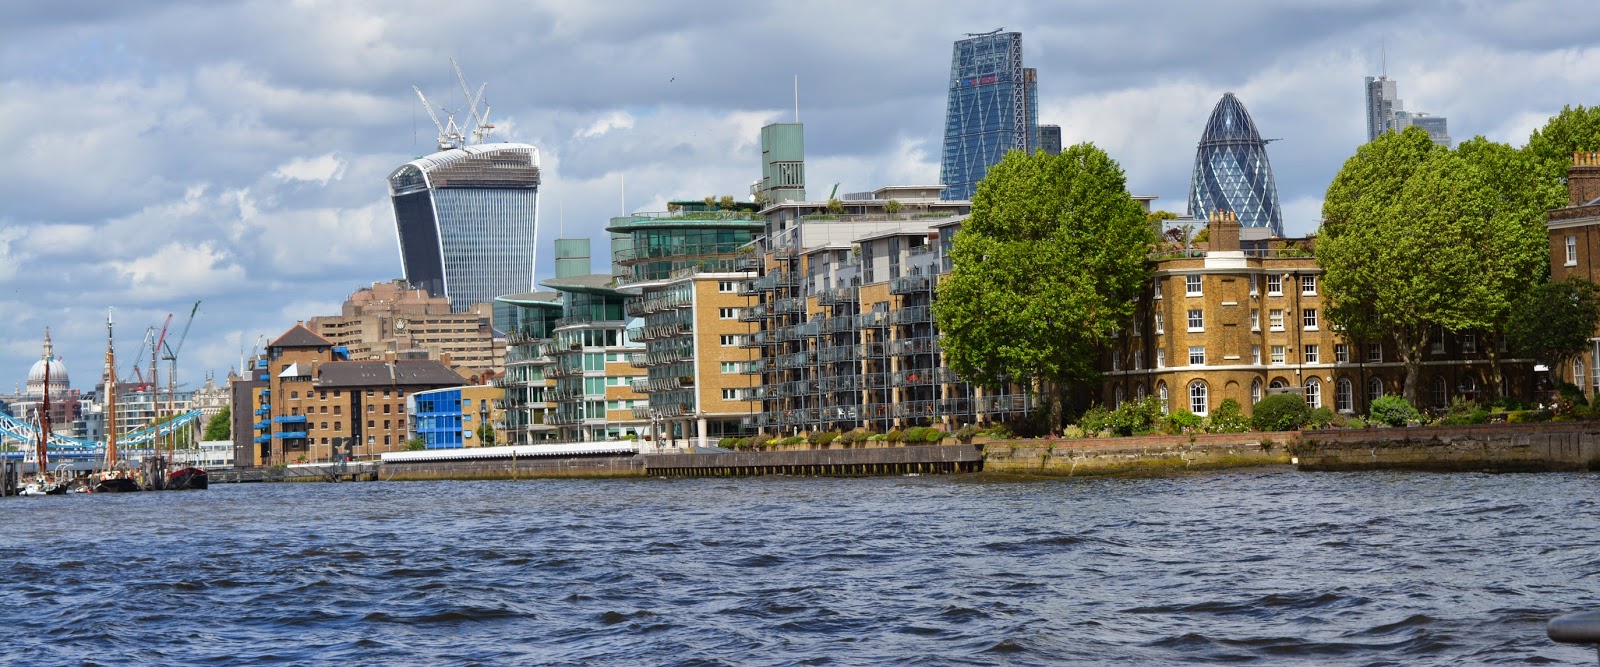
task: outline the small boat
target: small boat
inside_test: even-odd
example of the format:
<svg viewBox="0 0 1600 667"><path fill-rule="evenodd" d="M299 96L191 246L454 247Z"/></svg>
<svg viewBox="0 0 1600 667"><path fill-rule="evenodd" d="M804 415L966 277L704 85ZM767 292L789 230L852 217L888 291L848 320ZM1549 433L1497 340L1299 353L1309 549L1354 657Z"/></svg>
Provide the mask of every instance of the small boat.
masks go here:
<svg viewBox="0 0 1600 667"><path fill-rule="evenodd" d="M89 492L98 493L133 492L142 490L142 486L134 474L125 470L115 470L98 474L91 477L91 482L88 486Z"/></svg>
<svg viewBox="0 0 1600 667"><path fill-rule="evenodd" d="M208 473L202 468L191 466L187 466L172 471L167 474L164 489L169 490L202 489L208 489Z"/></svg>
<svg viewBox="0 0 1600 667"><path fill-rule="evenodd" d="M65 495L68 490L68 484L58 481L52 476L36 476L24 485L18 495L25 496Z"/></svg>

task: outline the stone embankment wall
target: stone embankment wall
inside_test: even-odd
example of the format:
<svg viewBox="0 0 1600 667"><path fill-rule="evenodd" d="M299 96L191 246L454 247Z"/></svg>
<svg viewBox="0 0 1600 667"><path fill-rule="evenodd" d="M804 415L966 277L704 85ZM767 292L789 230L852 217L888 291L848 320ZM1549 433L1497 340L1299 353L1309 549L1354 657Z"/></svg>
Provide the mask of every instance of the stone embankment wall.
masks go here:
<svg viewBox="0 0 1600 667"><path fill-rule="evenodd" d="M380 479L403 481L443 479L462 480L508 479L644 477L645 470L639 457L630 455L594 457L546 457L511 459L427 462L411 463L385 463L379 471Z"/></svg>
<svg viewBox="0 0 1600 667"><path fill-rule="evenodd" d="M1153 474L1270 465L1288 465L1292 459L1289 449L1300 432L1271 433L1210 434L1108 438L1061 439L1048 443L1041 440L1011 440L990 442L983 445L984 473L1024 475L1077 476Z"/></svg>
<svg viewBox="0 0 1600 667"><path fill-rule="evenodd" d="M1486 471L1500 472L1600 470L1600 422L1483 425L1479 426L1306 431L1293 450L1299 469L1315 471L1376 470Z"/></svg>
<svg viewBox="0 0 1600 667"><path fill-rule="evenodd" d="M776 474L806 476L836 476L934 474L978 471L983 463L979 450L972 445L913 445L913 446L848 449L801 449L781 451L696 454L644 455L644 464L650 475L699 477L746 476Z"/></svg>

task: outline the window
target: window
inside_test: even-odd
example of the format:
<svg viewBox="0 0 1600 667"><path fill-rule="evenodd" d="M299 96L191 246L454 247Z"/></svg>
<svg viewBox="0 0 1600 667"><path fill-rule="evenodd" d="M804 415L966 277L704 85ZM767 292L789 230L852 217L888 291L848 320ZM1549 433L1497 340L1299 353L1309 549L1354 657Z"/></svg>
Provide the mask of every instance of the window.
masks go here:
<svg viewBox="0 0 1600 667"><path fill-rule="evenodd" d="M1271 358L1271 363L1275 365L1281 365L1285 363L1286 358L1284 345L1272 345L1270 350Z"/></svg>
<svg viewBox="0 0 1600 667"><path fill-rule="evenodd" d="M605 386L610 387L616 387L627 386L629 383L629 377L625 376L607 376L605 379Z"/></svg>
<svg viewBox="0 0 1600 667"><path fill-rule="evenodd" d="M1252 345L1252 363L1258 365L1262 363L1262 350L1260 345Z"/></svg>
<svg viewBox="0 0 1600 667"><path fill-rule="evenodd" d="M1258 296L1258 276L1253 273L1249 275L1249 294L1253 297Z"/></svg>
<svg viewBox="0 0 1600 667"><path fill-rule="evenodd" d="M376 420L367 420L367 427L370 429L376 429Z"/></svg>
<svg viewBox="0 0 1600 667"><path fill-rule="evenodd" d="M1111 367L1113 372L1121 371L1121 356L1119 351L1113 351L1111 357Z"/></svg>
<svg viewBox="0 0 1600 667"><path fill-rule="evenodd" d="M1251 309L1250 314L1250 323L1251 331L1258 332L1260 331L1260 322L1259 309Z"/></svg>
<svg viewBox="0 0 1600 667"><path fill-rule="evenodd" d="M1186 275L1186 296L1198 296L1202 295L1201 275Z"/></svg>
<svg viewBox="0 0 1600 667"><path fill-rule="evenodd" d="M1340 378L1336 384L1336 410L1342 413L1349 413L1353 412L1353 383L1347 378Z"/></svg>
<svg viewBox="0 0 1600 667"><path fill-rule="evenodd" d="M1122 405L1124 401L1124 392L1122 386L1118 385L1114 389L1113 409Z"/></svg>
<svg viewBox="0 0 1600 667"><path fill-rule="evenodd" d="M342 429L342 422L338 421L334 421L332 429L337 431Z"/></svg>
<svg viewBox="0 0 1600 667"><path fill-rule="evenodd" d="M1308 309L1302 310L1302 323L1305 330L1318 330L1318 320L1317 309Z"/></svg>
<svg viewBox="0 0 1600 667"><path fill-rule="evenodd" d="M1320 356L1319 345L1315 344L1308 344L1303 346L1304 363L1311 364L1320 363Z"/></svg>
<svg viewBox="0 0 1600 667"><path fill-rule="evenodd" d="M1335 363L1349 363L1349 345L1344 343L1335 344Z"/></svg>
<svg viewBox="0 0 1600 667"><path fill-rule="evenodd" d="M1284 331L1284 313L1282 309L1271 309L1269 312L1269 329L1273 331Z"/></svg>
<svg viewBox="0 0 1600 667"><path fill-rule="evenodd" d="M736 281L718 281L718 293L736 293Z"/></svg>
<svg viewBox="0 0 1600 667"><path fill-rule="evenodd" d="M1383 360L1382 347L1381 343L1369 343L1367 347L1367 362L1372 363L1381 363Z"/></svg>
<svg viewBox="0 0 1600 667"><path fill-rule="evenodd" d="M1153 299L1161 299L1163 295L1162 282L1160 278L1155 278L1153 281Z"/></svg>
<svg viewBox="0 0 1600 667"><path fill-rule="evenodd" d="M1136 400L1142 401L1146 396L1146 389L1144 384L1141 383L1136 385L1135 392L1135 396Z"/></svg>
<svg viewBox="0 0 1600 667"><path fill-rule="evenodd" d="M293 399L298 399L299 397L299 392L297 391L292 391L290 394L290 398Z"/></svg>
<svg viewBox="0 0 1600 667"><path fill-rule="evenodd" d="M1316 295L1317 278L1313 275L1301 276L1301 291L1302 295Z"/></svg>
<svg viewBox="0 0 1600 667"><path fill-rule="evenodd" d="M583 371L605 371L605 353L584 353L582 356Z"/></svg>
<svg viewBox="0 0 1600 667"><path fill-rule="evenodd" d="M1154 314L1153 327L1154 334L1164 334L1163 317L1161 313L1158 312Z"/></svg>
<svg viewBox="0 0 1600 667"><path fill-rule="evenodd" d="M1133 370L1141 370L1143 365L1142 354L1142 350L1135 350L1133 354ZM1581 380L1581 375L1578 376Z"/></svg>
<svg viewBox="0 0 1600 667"><path fill-rule="evenodd" d="M332 414L337 415L342 415L342 406L337 404L333 406Z"/></svg>
<svg viewBox="0 0 1600 667"><path fill-rule="evenodd" d="M1190 407L1190 412L1199 415L1204 415L1208 414L1207 386L1205 382L1200 380L1196 380L1189 385Z"/></svg>
<svg viewBox="0 0 1600 667"><path fill-rule="evenodd" d="M1205 363L1205 350L1204 346L1189 346L1189 365L1194 366L1203 366Z"/></svg>
<svg viewBox="0 0 1600 667"><path fill-rule="evenodd" d="M384 420L383 429L392 429L392 420Z"/></svg>
<svg viewBox="0 0 1600 667"><path fill-rule="evenodd" d="M1575 266L1577 263L1577 250L1576 237L1572 235L1565 236L1565 249L1566 253L1565 266Z"/></svg>
<svg viewBox="0 0 1600 667"><path fill-rule="evenodd" d="M1188 321L1188 332L1204 332L1203 309L1190 309L1187 311Z"/></svg>
<svg viewBox="0 0 1600 667"><path fill-rule="evenodd" d="M384 404L382 410L384 414L390 414L392 406L389 404Z"/></svg>
<svg viewBox="0 0 1600 667"><path fill-rule="evenodd" d="M740 335L735 335L724 334L719 337L721 347L737 347L740 343Z"/></svg>
<svg viewBox="0 0 1600 667"><path fill-rule="evenodd" d="M1431 341L1431 352L1434 354L1444 354L1444 333L1442 327L1434 326L1430 335Z"/></svg>
<svg viewBox="0 0 1600 667"><path fill-rule="evenodd" d="M1580 358L1574 359L1572 367L1573 375L1573 383L1581 388L1583 386L1585 377L1585 368L1583 360Z"/></svg>
<svg viewBox="0 0 1600 667"><path fill-rule="evenodd" d="M1156 350L1155 363L1155 368L1165 368L1165 361L1164 348L1159 348Z"/></svg>
<svg viewBox="0 0 1600 667"><path fill-rule="evenodd" d="M1158 383L1156 391L1159 404L1163 413L1169 412L1169 393L1165 381Z"/></svg>
<svg viewBox="0 0 1600 667"><path fill-rule="evenodd" d="M368 413L374 413L376 409L375 404L368 403L366 407Z"/></svg>
<svg viewBox="0 0 1600 667"><path fill-rule="evenodd" d="M1282 275L1267 275L1267 294L1270 296L1281 296L1282 292Z"/></svg>
<svg viewBox="0 0 1600 667"><path fill-rule="evenodd" d="M719 319L726 320L733 320L738 318L738 309L730 307L721 307L718 312L719 314Z"/></svg>
<svg viewBox="0 0 1600 667"><path fill-rule="evenodd" d="M1321 407L1321 380L1315 377L1312 377L1306 381L1304 388L1304 398L1310 408L1316 409Z"/></svg>
<svg viewBox="0 0 1600 667"><path fill-rule="evenodd" d="M1374 377L1369 379L1367 389L1367 401L1369 405L1384 395L1384 388L1381 378Z"/></svg>
<svg viewBox="0 0 1600 667"><path fill-rule="evenodd" d="M1138 336L1142 335L1142 319L1136 315L1132 322L1132 336Z"/></svg>
<svg viewBox="0 0 1600 667"><path fill-rule="evenodd" d="M1252 380L1250 397L1252 404L1259 403L1262 398L1262 388L1261 381L1257 379Z"/></svg>
<svg viewBox="0 0 1600 667"><path fill-rule="evenodd" d="M1433 378L1431 395L1433 407L1446 407L1448 404L1448 393L1447 382L1443 376L1436 376Z"/></svg>
<svg viewBox="0 0 1600 667"><path fill-rule="evenodd" d="M1470 353L1476 352L1477 346L1476 335L1475 331L1467 331L1462 334L1462 348L1463 352Z"/></svg>
<svg viewBox="0 0 1600 667"><path fill-rule="evenodd" d="M742 366L741 362L721 362L720 365L721 372L725 374L737 374L742 372Z"/></svg>
<svg viewBox="0 0 1600 667"><path fill-rule="evenodd" d="M722 400L732 401L739 400L738 389L725 388L721 390Z"/></svg>

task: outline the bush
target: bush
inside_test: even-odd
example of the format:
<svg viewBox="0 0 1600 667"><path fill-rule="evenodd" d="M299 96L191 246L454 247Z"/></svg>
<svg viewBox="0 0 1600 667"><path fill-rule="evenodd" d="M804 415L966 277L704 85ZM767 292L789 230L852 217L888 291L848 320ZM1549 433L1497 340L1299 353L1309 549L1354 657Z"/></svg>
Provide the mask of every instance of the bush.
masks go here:
<svg viewBox="0 0 1600 667"><path fill-rule="evenodd" d="M999 423L989 426L986 432L992 437L999 439L1009 439L1015 437L1013 432L1005 423Z"/></svg>
<svg viewBox="0 0 1600 667"><path fill-rule="evenodd" d="M1162 423L1163 417L1160 400L1152 396L1143 399L1125 402L1112 412L1112 427L1115 434L1121 436L1141 435L1153 432Z"/></svg>
<svg viewBox="0 0 1600 667"><path fill-rule="evenodd" d="M964 444L971 444L972 440L980 433L980 429L976 425L968 424L957 430L954 435L959 443Z"/></svg>
<svg viewBox="0 0 1600 667"><path fill-rule="evenodd" d="M796 435L784 438L776 443L782 446L792 446L801 444L807 441L805 437Z"/></svg>
<svg viewBox="0 0 1600 667"><path fill-rule="evenodd" d="M1475 403L1458 396L1453 399L1448 409L1441 419L1441 424L1448 426L1482 424L1489 423L1489 411Z"/></svg>
<svg viewBox="0 0 1600 667"><path fill-rule="evenodd" d="M883 442L886 438L886 434L878 434L876 433L869 436L867 440L871 442Z"/></svg>
<svg viewBox="0 0 1600 667"><path fill-rule="evenodd" d="M1509 412L1512 411L1537 409L1537 405L1531 402L1512 396L1506 395L1498 398L1491 404L1491 408Z"/></svg>
<svg viewBox="0 0 1600 667"><path fill-rule="evenodd" d="M1337 417L1331 409L1325 406L1322 406L1310 411L1308 415L1307 424L1315 428L1325 428L1333 424Z"/></svg>
<svg viewBox="0 0 1600 667"><path fill-rule="evenodd" d="M1032 438L1047 434L1051 431L1046 425L1048 414L1044 412L1036 412L1029 414L1013 417L1004 423L1005 428L1011 437Z"/></svg>
<svg viewBox="0 0 1600 667"><path fill-rule="evenodd" d="M1521 410L1509 413L1507 417L1507 422L1515 424L1520 423L1537 423L1550 421L1554 416L1550 410Z"/></svg>
<svg viewBox="0 0 1600 667"><path fill-rule="evenodd" d="M1087 433L1093 435L1098 435L1105 431L1111 430L1113 425L1112 412L1103 406L1097 404L1092 406L1080 416L1077 425Z"/></svg>
<svg viewBox="0 0 1600 667"><path fill-rule="evenodd" d="M1222 401L1216 409L1211 412L1204 425L1206 432L1211 433L1237 433L1249 431L1249 420L1242 415L1242 409L1239 403L1233 399L1229 398Z"/></svg>
<svg viewBox="0 0 1600 667"><path fill-rule="evenodd" d="M1203 418L1185 409L1180 409L1171 413L1163 420L1165 425L1164 430L1169 434L1176 435L1191 430L1197 429L1205 423Z"/></svg>
<svg viewBox="0 0 1600 667"><path fill-rule="evenodd" d="M1413 421L1418 421L1421 417L1417 410L1401 396L1385 395L1373 401L1371 408L1370 421L1394 427L1404 426Z"/></svg>
<svg viewBox="0 0 1600 667"><path fill-rule="evenodd" d="M808 436L808 442L814 446L825 446L831 443L840 437L840 433L836 431L813 431Z"/></svg>
<svg viewBox="0 0 1600 667"><path fill-rule="evenodd" d="M1310 408L1298 394L1278 394L1265 397L1254 405L1250 423L1253 428L1260 431L1276 431L1297 430L1303 427L1310 419Z"/></svg>
<svg viewBox="0 0 1600 667"><path fill-rule="evenodd" d="M732 449L737 447L740 443L741 438L731 437L724 437L719 439L717 444L720 447Z"/></svg>
<svg viewBox="0 0 1600 667"><path fill-rule="evenodd" d="M1087 436L1083 428L1075 425L1068 425L1063 430L1063 438L1082 438Z"/></svg>
<svg viewBox="0 0 1600 667"><path fill-rule="evenodd" d="M892 429L884 435L883 441L894 443L898 443L903 439L904 433L899 429Z"/></svg>

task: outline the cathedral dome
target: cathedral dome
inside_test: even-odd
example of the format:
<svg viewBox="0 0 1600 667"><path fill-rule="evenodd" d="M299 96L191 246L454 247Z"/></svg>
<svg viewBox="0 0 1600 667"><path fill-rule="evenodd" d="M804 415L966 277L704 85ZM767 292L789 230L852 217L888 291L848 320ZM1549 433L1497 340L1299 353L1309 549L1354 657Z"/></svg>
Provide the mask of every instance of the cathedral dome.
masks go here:
<svg viewBox="0 0 1600 667"><path fill-rule="evenodd" d="M69 389L70 382L65 364L53 356L53 349L49 333L47 328L41 359L31 367L27 380L27 394L34 396L44 396L46 388L46 374L48 369L49 390L52 395L64 393Z"/></svg>

